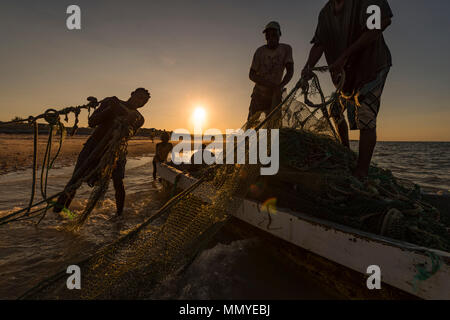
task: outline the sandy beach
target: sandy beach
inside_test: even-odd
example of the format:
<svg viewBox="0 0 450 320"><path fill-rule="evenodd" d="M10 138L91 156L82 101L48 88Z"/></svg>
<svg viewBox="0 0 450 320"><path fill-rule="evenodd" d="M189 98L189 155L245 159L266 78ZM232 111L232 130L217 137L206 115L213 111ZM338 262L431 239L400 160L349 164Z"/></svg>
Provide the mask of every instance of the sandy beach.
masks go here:
<svg viewBox="0 0 450 320"><path fill-rule="evenodd" d="M5 134L0 134L0 174L4 174L9 172L31 168L33 163L33 135ZM55 167L69 166L75 163L78 155L89 136L80 135L71 137L67 136L64 140L61 151L55 163ZM128 157L135 157L152 154L154 153L157 140L153 142L149 139L141 138L135 138L129 141L128 148ZM47 143L47 135L40 135L38 142L38 166L40 167ZM55 137L53 141L52 151L52 155L56 154L59 144L59 138Z"/></svg>

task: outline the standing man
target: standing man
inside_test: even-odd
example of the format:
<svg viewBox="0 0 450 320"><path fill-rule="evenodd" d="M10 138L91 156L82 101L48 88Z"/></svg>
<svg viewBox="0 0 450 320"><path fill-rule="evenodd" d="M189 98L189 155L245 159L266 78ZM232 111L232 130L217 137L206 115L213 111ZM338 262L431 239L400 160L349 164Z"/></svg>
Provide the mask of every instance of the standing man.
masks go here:
<svg viewBox="0 0 450 320"><path fill-rule="evenodd" d="M173 147L172 143L168 142L170 138L168 132L164 131L161 136L161 142L156 145L156 148L155 155L152 162L153 164L153 182L157 181L156 180L157 174L157 163L163 163L167 162L168 154L172 151Z"/></svg>
<svg viewBox="0 0 450 320"><path fill-rule="evenodd" d="M387 0L329 0L320 13L318 24L315 35L312 41L313 46L310 52L308 61L302 72L303 79L311 79L310 69L314 67L324 53L335 85L339 82L340 75L345 71L346 80L338 101L331 106L331 115L337 126L341 142L349 147L348 125L343 116L343 111L347 109L349 123L352 130L360 129L359 156L357 165L352 174L359 179L367 178L372 155L376 144L376 121L380 105L380 100L388 73L392 65L391 54L384 40L383 32L391 23L393 15ZM373 15L366 12L373 12L367 8L374 5L380 9L381 29L368 29L368 20Z"/></svg>
<svg viewBox="0 0 450 320"><path fill-rule="evenodd" d="M281 29L278 22L272 21L265 27L264 32L267 44L257 49L254 55L250 71L249 77L255 84L250 105L248 119L249 120L263 112L267 115L281 102L283 89L289 82L292 78L294 70L294 65L291 46L286 44L280 43ZM285 69L287 72L283 79Z"/></svg>
<svg viewBox="0 0 450 320"><path fill-rule="evenodd" d="M117 121L125 123L132 128L130 135L126 138L130 139L144 123L144 117L139 113L137 109L142 107L150 100L150 94L145 88L139 88L131 93L131 97L126 101L120 100L116 97L105 98L101 103L100 107L89 117L88 123L90 128L95 128L92 134L85 144L78 157L76 165L72 177L64 189L68 189L90 168L96 167L102 155L96 149L101 141L110 134L111 129L113 129ZM125 198L125 190L123 182L125 173L126 157L126 148L116 162L112 175L115 192L117 215L121 215L123 211ZM60 212L65 206L67 209L75 196L76 190L69 192L65 192L58 198L57 203L54 208L54 212ZM95 181L91 181L87 183L92 187Z"/></svg>

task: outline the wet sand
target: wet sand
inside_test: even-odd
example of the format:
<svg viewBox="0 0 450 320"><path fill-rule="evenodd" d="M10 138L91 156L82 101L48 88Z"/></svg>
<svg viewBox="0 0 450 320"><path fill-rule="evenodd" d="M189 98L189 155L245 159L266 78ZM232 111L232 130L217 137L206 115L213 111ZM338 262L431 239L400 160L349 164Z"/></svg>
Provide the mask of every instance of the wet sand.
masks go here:
<svg viewBox="0 0 450 320"><path fill-rule="evenodd" d="M0 134L0 174L31 168L33 163L33 135L9 134ZM81 135L72 137L67 136L64 141L59 155L55 163L55 168L73 165L76 161L78 155L89 136ZM129 141L128 148L128 157L137 157L147 155L154 154L156 143L160 142L156 140L153 142L149 139L137 137ZM47 135L40 135L38 142L38 167L42 166L41 165L47 143ZM59 137L55 137L53 141L52 150L52 156L54 156L59 146Z"/></svg>

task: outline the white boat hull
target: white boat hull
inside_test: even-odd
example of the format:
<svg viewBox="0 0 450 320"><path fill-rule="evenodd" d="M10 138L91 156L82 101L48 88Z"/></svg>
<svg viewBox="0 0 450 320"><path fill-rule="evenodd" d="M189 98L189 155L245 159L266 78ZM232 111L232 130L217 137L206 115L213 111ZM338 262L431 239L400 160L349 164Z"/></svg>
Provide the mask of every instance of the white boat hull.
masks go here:
<svg viewBox="0 0 450 320"><path fill-rule="evenodd" d="M230 214L243 221L272 235L329 260L368 276L367 268L373 265L380 266L382 282L415 296L425 299L450 299L450 253L421 247L411 244L375 235L296 212L285 209L279 209L275 212L269 214L266 210L261 210L261 204L250 200L244 200L237 212L230 212ZM158 173L162 179L172 184L176 181L178 189L186 189L198 180L174 168L163 164L158 164ZM418 281L414 286L414 278L418 273L417 266L422 266L430 271L432 262L429 253L438 256L441 262L440 269L432 276L426 280Z"/></svg>

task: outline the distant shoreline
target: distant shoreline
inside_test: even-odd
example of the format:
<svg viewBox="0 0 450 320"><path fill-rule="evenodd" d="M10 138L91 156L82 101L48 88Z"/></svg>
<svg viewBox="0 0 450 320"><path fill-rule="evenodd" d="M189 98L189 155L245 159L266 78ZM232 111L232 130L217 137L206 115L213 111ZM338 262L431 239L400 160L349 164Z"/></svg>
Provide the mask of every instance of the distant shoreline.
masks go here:
<svg viewBox="0 0 450 320"><path fill-rule="evenodd" d="M19 123L2 125L0 121L0 134L25 135L34 135L34 127L26 123ZM159 137L166 130L162 130L153 128L140 128L135 136L151 138L154 137ZM79 127L76 131L76 135L81 136L87 136L93 133L94 128L84 127ZM44 123L38 123L38 130L40 134L49 134L49 126ZM65 126L68 133L72 132L72 126Z"/></svg>
<svg viewBox="0 0 450 320"><path fill-rule="evenodd" d="M29 134L33 135L33 127L27 123L11 124L6 125L2 125L2 122L0 120L0 134L25 135ZM134 135L137 137L146 137L151 139L153 137L160 137L163 132L167 132L170 134L173 132L169 130L163 130L152 128L142 128ZM387 143L450 143L450 141L438 140L423 141L403 140L378 140L378 142ZM81 127L76 130L76 135L83 136L87 136L92 133L93 129L88 127ZM44 123L40 123L38 129L40 134L48 134L49 130L49 126ZM67 126L66 128L67 132L71 132L73 126ZM353 143L356 143L360 140L349 140Z"/></svg>
<svg viewBox="0 0 450 320"><path fill-rule="evenodd" d="M33 160L33 136L29 134L3 134L0 134L0 175L11 172L28 169L32 168ZM55 167L61 167L74 165L83 146L89 136L76 134L74 137L67 136L64 140L60 153L55 163ZM147 137L139 137L131 139L128 143L128 157L136 157L150 155L155 153L156 145L159 141L159 139L152 140ZM40 168L47 143L47 135L41 134L38 140L38 167ZM56 137L53 144L52 156L54 156L58 147L58 138Z"/></svg>

